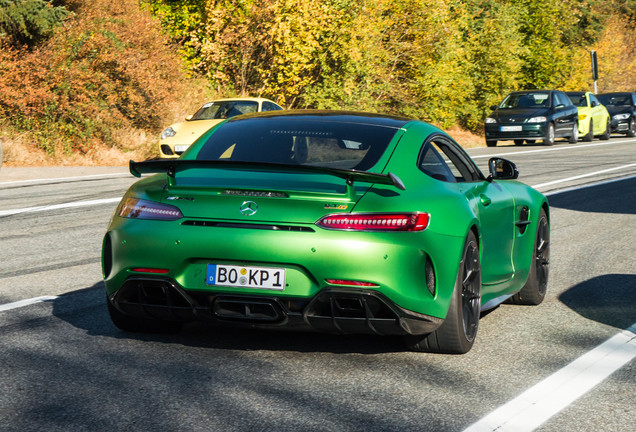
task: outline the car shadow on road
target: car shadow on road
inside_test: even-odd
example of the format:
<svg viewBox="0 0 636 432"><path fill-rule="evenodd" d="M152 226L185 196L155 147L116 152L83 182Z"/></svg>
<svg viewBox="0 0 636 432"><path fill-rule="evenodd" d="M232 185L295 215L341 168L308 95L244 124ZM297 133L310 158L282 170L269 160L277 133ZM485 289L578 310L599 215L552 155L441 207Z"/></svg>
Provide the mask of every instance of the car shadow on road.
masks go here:
<svg viewBox="0 0 636 432"><path fill-rule="evenodd" d="M387 337L371 335L346 335L291 331L282 331L232 327L205 323L188 323L180 332L169 334L135 333L127 332L117 329L111 321L107 311L104 286L101 281L91 287L62 295L53 302L53 315L76 327L86 331L89 335L111 337L115 338L178 344L195 347L252 351L257 350L346 353L375 354L406 351L400 337Z"/></svg>
<svg viewBox="0 0 636 432"><path fill-rule="evenodd" d="M621 329L626 329L636 322L636 275L622 274L608 274L593 278L572 287L559 296L559 300L574 311L585 318Z"/></svg>
<svg viewBox="0 0 636 432"><path fill-rule="evenodd" d="M636 214L636 178L628 178L630 179L618 180L611 183L602 184L556 194L549 197L549 202L551 207L586 212L626 214ZM621 198L617 200L617 189L620 190Z"/></svg>

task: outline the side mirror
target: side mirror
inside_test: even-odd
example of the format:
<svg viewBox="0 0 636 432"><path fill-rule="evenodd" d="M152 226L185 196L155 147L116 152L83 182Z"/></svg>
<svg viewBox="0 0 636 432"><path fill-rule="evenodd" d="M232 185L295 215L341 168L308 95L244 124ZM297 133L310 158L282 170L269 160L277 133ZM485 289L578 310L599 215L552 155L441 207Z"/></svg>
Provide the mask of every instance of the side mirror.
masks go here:
<svg viewBox="0 0 636 432"><path fill-rule="evenodd" d="M190 121L192 119L193 115L189 115L185 117L186 122L187 121Z"/></svg>
<svg viewBox="0 0 636 432"><path fill-rule="evenodd" d="M517 179L519 175L519 171L514 163L508 160L501 158L495 158L497 157L489 159L489 170L490 174L487 180L489 181L496 180L508 180Z"/></svg>
<svg viewBox="0 0 636 432"><path fill-rule="evenodd" d="M494 111L499 107L496 105L492 105L491 107L490 105L490 110Z"/></svg>
<svg viewBox="0 0 636 432"><path fill-rule="evenodd" d="M596 101L592 101L591 103L591 107L593 108L597 106L598 106L598 105Z"/></svg>

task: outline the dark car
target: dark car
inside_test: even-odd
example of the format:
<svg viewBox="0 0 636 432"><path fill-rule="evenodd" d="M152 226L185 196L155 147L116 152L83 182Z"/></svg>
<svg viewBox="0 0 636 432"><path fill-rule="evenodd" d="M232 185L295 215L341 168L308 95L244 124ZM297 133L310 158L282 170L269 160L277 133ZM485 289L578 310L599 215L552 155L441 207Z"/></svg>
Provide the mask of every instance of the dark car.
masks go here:
<svg viewBox="0 0 636 432"><path fill-rule="evenodd" d="M555 138L568 138L569 142L573 143L577 142L579 134L578 127L578 111L566 94L557 90L534 90L530 91L519 91L513 92L506 96L499 106L490 107L494 111L485 119L485 134L487 147L496 146L497 141L513 140L519 146L525 142L533 143L537 140L542 140L544 145L553 145Z"/></svg>
<svg viewBox="0 0 636 432"><path fill-rule="evenodd" d="M611 132L625 134L629 137L636 137L636 92L616 92L614 93L606 93L597 95L598 98L607 109L611 117Z"/></svg>

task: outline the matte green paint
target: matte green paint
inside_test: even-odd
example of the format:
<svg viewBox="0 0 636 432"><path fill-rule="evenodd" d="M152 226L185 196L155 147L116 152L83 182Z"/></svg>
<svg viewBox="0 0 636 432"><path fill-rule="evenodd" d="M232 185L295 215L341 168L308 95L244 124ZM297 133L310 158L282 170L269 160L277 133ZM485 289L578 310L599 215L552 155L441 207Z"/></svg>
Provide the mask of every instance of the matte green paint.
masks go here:
<svg viewBox="0 0 636 432"><path fill-rule="evenodd" d="M126 219L115 215L105 235L111 239L113 255L112 269L105 279L107 294L115 294L136 267L164 268L170 270L166 276L174 280L186 290L310 298L327 286L325 279L361 280L378 284L376 289L404 309L441 318L446 316L455 282L464 241L470 229L477 230L482 262L482 304L502 295L512 294L522 288L527 278L532 257L539 209L548 203L544 196L524 184L514 181L450 183L433 179L419 170L416 162L425 139L440 130L425 123L413 121L398 131L384 154L371 172L396 174L405 184L406 190L402 191L390 185L355 183L355 196L346 196L345 180L324 174L288 174L209 169L192 169L176 174L174 186L169 186L167 175L159 174L143 179L131 186L125 196L156 201L178 206L186 219L255 223L274 222L313 228L314 232L289 232L211 227L183 226L181 221L161 221ZM355 232L328 230L316 226L315 222L326 214L341 212L417 212L431 214L429 227L421 232ZM287 268L287 285L282 292L257 289L209 287L205 283L207 263L217 263ZM225 189L275 190L287 193L290 198L254 198L222 194ZM424 270L427 255L432 260L436 274L436 293L432 296L426 288ZM523 205L529 207L531 223L522 235L514 224ZM258 202L259 210L255 216L243 216L237 209L246 200ZM193 159L213 129L194 143L182 157ZM485 207L482 196L488 196L491 202ZM333 209L334 203L347 209Z"/></svg>

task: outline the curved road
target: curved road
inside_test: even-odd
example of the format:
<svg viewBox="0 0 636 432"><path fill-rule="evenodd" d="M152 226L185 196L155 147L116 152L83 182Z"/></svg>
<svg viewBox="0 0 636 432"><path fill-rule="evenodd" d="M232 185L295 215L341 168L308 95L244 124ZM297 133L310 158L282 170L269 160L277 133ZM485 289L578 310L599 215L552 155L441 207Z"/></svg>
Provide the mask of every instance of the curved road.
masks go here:
<svg viewBox="0 0 636 432"><path fill-rule="evenodd" d="M537 307L503 305L482 317L477 342L468 355L450 356L405 352L399 340L379 337L245 331L192 325L177 335L130 335L117 330L109 321L104 303L99 262L101 239L119 197L135 179L124 172L29 180L8 180L11 169L0 170L0 367L3 384L0 388L0 430L67 430L372 431L521 431L632 430L636 420L633 397L636 374L636 267L636 139L615 138L571 145L482 148L469 151L485 172L488 158L496 154L516 162L521 173L520 180L548 194L552 208L552 258L549 291L544 303Z"/></svg>

